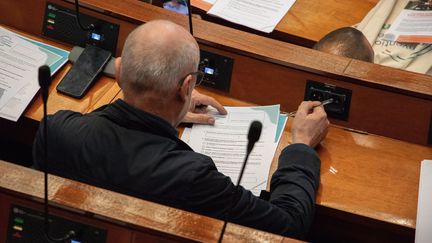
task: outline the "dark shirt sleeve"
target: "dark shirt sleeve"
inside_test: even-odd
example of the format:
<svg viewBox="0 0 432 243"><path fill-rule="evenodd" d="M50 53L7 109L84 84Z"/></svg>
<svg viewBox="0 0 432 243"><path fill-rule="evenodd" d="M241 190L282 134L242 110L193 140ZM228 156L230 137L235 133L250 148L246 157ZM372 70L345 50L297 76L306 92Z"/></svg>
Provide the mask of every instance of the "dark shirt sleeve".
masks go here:
<svg viewBox="0 0 432 243"><path fill-rule="evenodd" d="M210 166L204 167L193 172L192 177L194 181L190 189L188 207L194 208L196 212L222 219L226 219L231 222L259 229L270 232L301 239L305 237L313 221L315 205L315 193L319 185L320 161L316 152L305 144L294 144L285 148L280 155L278 169L273 175L271 180L270 201L265 201L255 196L249 191L241 187L237 190L231 180Z"/></svg>
<svg viewBox="0 0 432 243"><path fill-rule="evenodd" d="M38 131L36 133L35 138L33 144L32 152L33 160L33 168L40 170L44 169L43 164L43 152L44 154L43 145L44 141L43 140L43 134L42 136L43 130L43 126L41 121Z"/></svg>
<svg viewBox="0 0 432 243"><path fill-rule="evenodd" d="M66 122L70 120L70 118L83 116L79 113L65 110L61 110L54 115L50 115L47 117L48 133L48 145L49 151L48 156L50 157L49 160L51 164L50 169L51 167L50 173L56 167L58 167L58 164L54 165L56 159L51 158L61 158L62 156L57 154L58 148L60 143L64 142L63 140L58 138L61 131L65 129L64 127ZM39 128L35 136L35 139L33 143L33 168L40 170L44 169L45 163L44 148L45 144L45 140L43 120L39 123ZM66 148L68 146L63 146Z"/></svg>

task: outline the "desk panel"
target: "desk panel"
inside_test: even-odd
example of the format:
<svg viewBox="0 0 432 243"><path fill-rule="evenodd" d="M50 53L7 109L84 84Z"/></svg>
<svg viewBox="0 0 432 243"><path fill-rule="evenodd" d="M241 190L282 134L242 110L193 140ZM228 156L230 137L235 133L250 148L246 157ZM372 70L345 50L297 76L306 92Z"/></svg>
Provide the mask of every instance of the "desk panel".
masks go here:
<svg viewBox="0 0 432 243"><path fill-rule="evenodd" d="M54 215L77 222L89 225L93 225L97 227L102 229L107 230L107 239L106 243L130 243L134 232L123 227L119 225L112 224L91 218L92 217L85 216L83 211L69 212L54 207L50 207L49 211L50 215ZM5 193L3 187L2 189L0 185L0 242L6 242L7 233L8 227L7 223L8 223L10 209L12 204L36 210L43 213L43 205L40 199L40 202L35 202L35 200L27 199L17 196L13 193ZM24 227L24 230L27 230L26 227Z"/></svg>
<svg viewBox="0 0 432 243"><path fill-rule="evenodd" d="M336 124L372 133L421 144L427 144L432 108L432 78L425 75L421 75L323 53L255 35L235 30L201 20L194 20L194 34L202 49L233 58L234 63L229 96L262 105L280 103L284 111L292 111L303 98L306 81L312 80L330 84L353 90L350 114L347 121L331 120ZM90 0L83 1L98 8L113 12L124 17L145 22L156 18L169 19L186 27L188 21L185 16L134 0L124 0L121 5L113 5L110 1Z"/></svg>

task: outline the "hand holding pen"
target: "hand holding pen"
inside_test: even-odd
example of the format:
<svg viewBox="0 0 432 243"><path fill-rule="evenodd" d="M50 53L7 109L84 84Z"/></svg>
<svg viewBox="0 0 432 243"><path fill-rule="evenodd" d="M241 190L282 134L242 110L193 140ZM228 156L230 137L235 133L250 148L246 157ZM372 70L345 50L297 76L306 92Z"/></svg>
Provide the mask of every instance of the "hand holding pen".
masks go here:
<svg viewBox="0 0 432 243"><path fill-rule="evenodd" d="M319 105L314 105L312 108L312 109L319 106L323 106L324 107L326 105L333 103L334 99L332 98L322 101ZM295 117L295 116L297 112L298 111L294 111L289 113L286 115L289 117Z"/></svg>
<svg viewBox="0 0 432 243"><path fill-rule="evenodd" d="M302 143L314 147L317 145L325 138L329 124L326 113L323 106L330 103L334 100L328 100L323 102L315 101L306 101L302 102L295 113L292 112L290 116L295 116L292 125L291 129L292 137L292 143Z"/></svg>

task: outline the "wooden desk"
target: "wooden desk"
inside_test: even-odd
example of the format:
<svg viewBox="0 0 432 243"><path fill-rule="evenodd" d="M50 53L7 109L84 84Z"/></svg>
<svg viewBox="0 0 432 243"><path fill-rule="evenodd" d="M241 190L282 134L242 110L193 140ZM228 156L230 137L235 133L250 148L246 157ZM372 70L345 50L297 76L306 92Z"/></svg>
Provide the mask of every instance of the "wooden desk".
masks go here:
<svg viewBox="0 0 432 243"><path fill-rule="evenodd" d="M53 76L52 82L49 89L48 110L48 114L52 114L62 109L67 109L85 113L90 111L104 104L110 103L113 98L117 95L120 90L120 88L114 79L106 77L102 75L89 90L87 94L82 99L77 99L60 93L56 91L56 87L72 66L69 62L55 74ZM23 114L24 117L39 122L43 117L43 103L40 95L36 95L36 96ZM25 33L25 32L6 26L1 26L19 34L40 42L51 45L70 51L72 47L66 44L57 42Z"/></svg>
<svg viewBox="0 0 432 243"><path fill-rule="evenodd" d="M276 27L273 33L267 34L256 31L233 24L229 22L206 15L204 12L200 12L204 19L208 20L255 33L272 38L300 45L309 47L328 33L336 29L354 25L360 22L364 17L376 4L379 0L361 0L363 1L353 0L342 1L336 0L327 0L323 1L317 0L297 0L292 7L282 19ZM191 0L192 6L207 12L212 5L202 0Z"/></svg>
<svg viewBox="0 0 432 243"><path fill-rule="evenodd" d="M427 139L432 111L432 78L421 75L321 53L315 51L198 20L195 24L195 35L203 49L212 51L235 59L230 93L216 92L226 105L232 103L226 96L233 97L262 105L281 102L283 111L293 111L302 99L305 80L315 80L351 89L354 93L349 122L333 121L341 125L427 145ZM326 217L334 220L318 226L323 230L340 222L366 226L375 230L379 229L393 234L401 239L412 239L415 226L415 217L419 162L423 159L432 157L431 148L413 144L375 135L364 135L347 132L336 126L330 129L329 137L318 151L323 159L322 170L322 186L318 195L318 222ZM83 8L83 12L102 15L121 22L122 38L132 26L157 18L170 19L187 27L187 18L153 6L130 0L119 1L111 0L83 0L88 6L99 9L103 9L104 13ZM13 6L19 6L23 13L29 13L35 22L39 21L43 13L41 5L46 2L40 0L36 7L29 7L21 1L0 1L0 12ZM110 97L100 97L84 106L65 104L66 108L87 111L109 101ZM40 29L15 21L9 21L17 28L26 30L33 34L40 35ZM105 92L115 94L119 88L114 84ZM286 133L279 149L290 142ZM29 117L37 117L41 110L35 109L35 113L29 113ZM0 14L0 21L8 20L5 14ZM10 13L12 19L20 19L16 13ZM71 5L59 0L53 0L67 6ZM121 49L122 44L121 40L117 49Z"/></svg>
<svg viewBox="0 0 432 243"><path fill-rule="evenodd" d="M223 223L222 221L176 209L102 189L56 176L49 175L49 197L51 208L49 213L74 221L92 225L107 230L107 243L174 242L217 242ZM0 241L4 242L7 234L9 214L11 204L18 205L42 211L43 187L43 173L35 170L11 164L0 160L0 187ZM228 223L223 242L299 242L299 241L237 225Z"/></svg>
<svg viewBox="0 0 432 243"><path fill-rule="evenodd" d="M333 123L346 127L420 144L432 144L431 124L432 110L432 77L372 64L319 52L287 43L240 31L198 19L194 23L194 35L200 45L201 49L234 59L230 90L224 94L260 105L280 103L283 111L291 111L296 109L298 104L304 97L306 81L311 80L352 90L350 114L347 120L332 119ZM187 17L158 7L135 0L82 0L82 12L120 25L120 30L117 53L119 55L127 34L138 24L155 19L168 19L187 28L188 24ZM0 20L9 26L40 36L45 4L45 0L38 0L31 6L21 1L6 0L0 2ZM52 2L73 9L72 3L61 0L52 0ZM25 16L36 25L27 25L22 16ZM20 9L20 13L7 11L9 9Z"/></svg>
<svg viewBox="0 0 432 243"><path fill-rule="evenodd" d="M383 241L400 242L413 241L416 221L416 217L420 163L423 159L432 158L432 148L409 143L370 134L368 135L347 131L342 127L331 125L327 137L317 149L321 160L321 181L316 201L318 212L311 238L317 240L330 240L379 242ZM270 178L277 167L277 162L281 151L291 143L291 135L290 131L292 119L289 119L276 152L269 175ZM249 106L254 104L230 98L201 88L200 92L214 97L224 105L233 106ZM362 235L361 230L370 230L367 235ZM120 93L116 98L123 98L122 94ZM332 228L335 224L340 226L337 228Z"/></svg>
<svg viewBox="0 0 432 243"><path fill-rule="evenodd" d="M103 76L102 75L89 90L87 94L81 99L76 99L57 92L56 87L71 67L72 66L69 62L55 74L53 76L52 82L49 89L48 107L48 114L52 114L60 110L72 110L84 113L89 112L105 104L110 103L115 96L120 92L120 88L114 79ZM4 119L0 119L1 131L4 137L16 138L20 142L27 144L31 144L33 140L35 132L39 124L39 122L43 117L43 105L41 97L38 93L23 113L20 119L15 123ZM66 50L70 50L71 46L35 36L7 26L1 26L27 37L44 43L62 48Z"/></svg>
<svg viewBox="0 0 432 243"><path fill-rule="evenodd" d="M409 143L371 134L367 135L350 132L345 130L341 127L332 125L326 138L317 149L321 160L321 182L316 201L318 208L317 220L312 237L322 240L327 237L330 241L341 240L347 242L355 240L380 242L379 241L401 242L413 241L416 219L420 162L427 158L432 158L432 148ZM276 167L278 157L283 148L290 144L290 129L292 120L289 119L273 161L272 171L268 174L271 176ZM247 103L236 100L201 89L203 93L214 96L225 105L252 105ZM368 235L355 235L355 233L362 234L364 229L369 229ZM332 228L336 223L340 228Z"/></svg>

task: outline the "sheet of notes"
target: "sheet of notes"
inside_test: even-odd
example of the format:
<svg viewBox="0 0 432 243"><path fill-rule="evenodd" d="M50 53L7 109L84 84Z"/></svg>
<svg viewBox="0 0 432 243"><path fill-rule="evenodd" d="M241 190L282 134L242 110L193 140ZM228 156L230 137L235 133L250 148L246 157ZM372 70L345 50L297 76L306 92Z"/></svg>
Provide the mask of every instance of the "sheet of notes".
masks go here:
<svg viewBox="0 0 432 243"><path fill-rule="evenodd" d="M38 71L39 67L45 64L50 66L51 73L55 73L58 69L66 63L69 52L63 50L43 43L32 40L0 27L0 117L13 121L17 121L25 109L39 89L38 78Z"/></svg>
<svg viewBox="0 0 432 243"><path fill-rule="evenodd" d="M208 14L214 15L227 20L231 22L239 24L261 31L268 33L272 32L280 21L285 15L295 2L295 0L218 0L208 12Z"/></svg>
<svg viewBox="0 0 432 243"><path fill-rule="evenodd" d="M284 126L285 126L287 117L279 114L279 105L272 106L252 107L226 107L229 115L221 116L215 113L216 121L214 126L204 125L194 125L191 131L186 130L181 138L192 147L195 151L211 157L215 163L219 171L230 177L234 184L236 183L246 154L247 138L250 123L255 120L259 121L263 124L263 128L260 139L255 145L249 158L241 183L242 186L252 191L255 195L259 195L261 190L265 190L267 182L270 166Z"/></svg>

